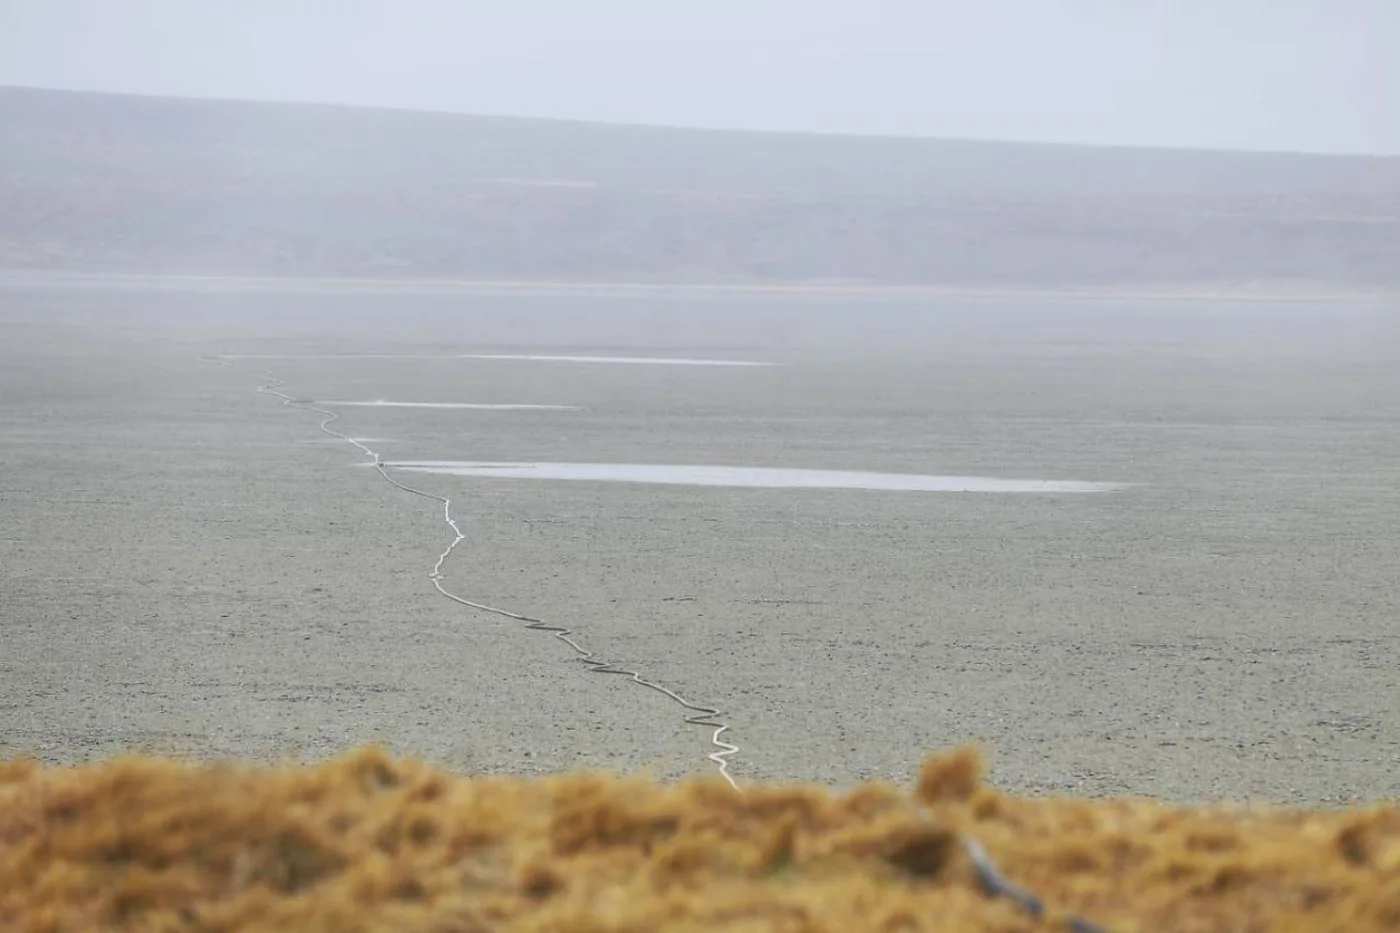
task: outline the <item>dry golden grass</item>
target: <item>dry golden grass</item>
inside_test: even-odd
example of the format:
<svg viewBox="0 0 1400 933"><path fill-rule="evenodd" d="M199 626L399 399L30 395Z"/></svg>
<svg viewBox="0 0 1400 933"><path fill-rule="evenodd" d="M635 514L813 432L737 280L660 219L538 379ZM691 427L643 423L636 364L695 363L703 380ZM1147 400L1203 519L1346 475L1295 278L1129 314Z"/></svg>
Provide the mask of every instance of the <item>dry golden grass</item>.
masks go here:
<svg viewBox="0 0 1400 933"><path fill-rule="evenodd" d="M27 760L0 766L0 929L30 931L149 930L254 931L693 931L1021 931L1064 928L1064 910L1112 929L1150 931L1400 931L1400 812L1393 808L1331 813L1180 810L1145 801L1032 800L1003 795L982 786L977 753L967 750L927 762L914 794L876 783L839 795L814 787L749 786L739 795L716 778L674 786L583 773L536 781L460 777L370 749L315 768L204 767L134 757L73 769L47 769ZM959 839L979 839L1009 879L1044 898L1053 916L1035 921L1012 902L984 894Z"/></svg>

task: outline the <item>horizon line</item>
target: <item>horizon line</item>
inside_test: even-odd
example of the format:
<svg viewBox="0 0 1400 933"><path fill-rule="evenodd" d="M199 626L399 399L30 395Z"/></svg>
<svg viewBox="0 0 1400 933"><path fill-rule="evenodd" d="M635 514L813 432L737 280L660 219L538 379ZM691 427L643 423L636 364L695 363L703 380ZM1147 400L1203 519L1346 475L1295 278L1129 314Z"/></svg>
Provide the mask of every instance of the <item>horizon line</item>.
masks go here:
<svg viewBox="0 0 1400 933"><path fill-rule="evenodd" d="M1158 152L1382 161L1400 159L1400 152L1281 149L1250 149L1185 145L1068 141L927 135L923 134L904 135L814 130L740 128L729 126L613 121L582 117L545 116L475 111L457 111L425 106L372 104L320 99L196 95L160 92L100 89L84 87L0 83L0 92L12 91L85 95L218 104L254 104L411 114L471 120L551 123L571 126L705 134L794 137L815 140L861 140L910 143L940 143L950 145L986 145L1034 147L1050 149L1094 149L1133 152Z"/></svg>

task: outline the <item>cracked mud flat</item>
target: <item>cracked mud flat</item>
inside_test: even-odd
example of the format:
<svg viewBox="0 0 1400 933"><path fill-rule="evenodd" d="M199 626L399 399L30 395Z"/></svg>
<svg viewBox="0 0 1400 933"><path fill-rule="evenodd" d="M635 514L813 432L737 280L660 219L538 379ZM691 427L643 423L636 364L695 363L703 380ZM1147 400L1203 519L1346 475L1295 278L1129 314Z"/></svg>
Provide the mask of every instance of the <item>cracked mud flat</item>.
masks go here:
<svg viewBox="0 0 1400 933"><path fill-rule="evenodd" d="M134 749L204 758L319 759L372 739L462 771L526 773L596 767L703 774L708 738L664 698L614 678L587 675L562 646L506 620L471 614L436 595L425 574L449 539L438 508L384 484L349 445L325 443L314 418L254 392L268 365L296 397L575 406L582 411L346 407L339 428L370 439L386 460L670 464L1070 479L1131 484L1108 494L1041 496L643 485L412 475L414 485L450 497L468 538L446 569L455 592L575 627L590 648L728 714L738 778L907 781L925 751L975 739L987 746L994 783L1011 791L1338 803L1400 795L1400 474L1400 312L1377 306L961 302L937 299L461 294L241 294L127 288L105 292L51 286L0 290L0 744L56 762ZM705 358L775 362L767 368L605 364L529 357ZM200 354L296 356L202 364Z"/></svg>

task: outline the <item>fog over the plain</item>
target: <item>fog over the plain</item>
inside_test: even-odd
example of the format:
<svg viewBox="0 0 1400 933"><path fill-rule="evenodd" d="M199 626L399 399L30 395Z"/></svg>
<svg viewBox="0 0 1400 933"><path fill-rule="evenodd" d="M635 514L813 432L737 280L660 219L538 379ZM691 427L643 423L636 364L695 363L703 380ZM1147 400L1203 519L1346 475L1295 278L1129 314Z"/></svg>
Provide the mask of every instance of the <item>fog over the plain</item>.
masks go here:
<svg viewBox="0 0 1400 933"><path fill-rule="evenodd" d="M0 84L177 95L314 101L481 113L704 127L1194 147L1400 154L1400 7L1394 0L1139 0L1008 0L981 4L965 0L719 0L685 5L642 0L510 0L255 0L197 4L182 0L10 0L0 5Z"/></svg>

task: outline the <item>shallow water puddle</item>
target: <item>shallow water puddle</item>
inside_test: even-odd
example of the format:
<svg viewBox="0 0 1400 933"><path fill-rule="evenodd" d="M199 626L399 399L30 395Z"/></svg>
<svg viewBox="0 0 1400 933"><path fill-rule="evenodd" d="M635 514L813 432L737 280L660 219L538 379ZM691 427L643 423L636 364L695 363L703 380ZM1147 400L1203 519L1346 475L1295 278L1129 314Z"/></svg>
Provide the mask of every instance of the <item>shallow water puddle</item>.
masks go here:
<svg viewBox="0 0 1400 933"><path fill-rule="evenodd" d="M398 461L384 464L392 469L457 476L568 481L590 481L755 488L856 489L888 491L1015 493L1086 493L1112 491L1123 484L1064 480L1001 479L988 477L722 466L628 464L474 462L470 461Z"/></svg>
<svg viewBox="0 0 1400 933"><path fill-rule="evenodd" d="M526 354L438 354L347 353L343 354L223 354L217 358L226 360L465 360L533 361L612 364L739 367L757 367L778 365L770 362L697 358L670 358L613 356Z"/></svg>
<svg viewBox="0 0 1400 933"><path fill-rule="evenodd" d="M498 354L462 354L457 358L484 360L538 361L613 364L701 366L751 367L775 365L767 362L727 360L696 358L666 358L602 356Z"/></svg>
<svg viewBox="0 0 1400 933"><path fill-rule="evenodd" d="M381 400L317 400L316 404L332 406L351 407L382 407L405 408L448 409L491 410L510 411L525 410L576 411L583 410L577 406L537 404L503 404L444 402L401 402Z"/></svg>

